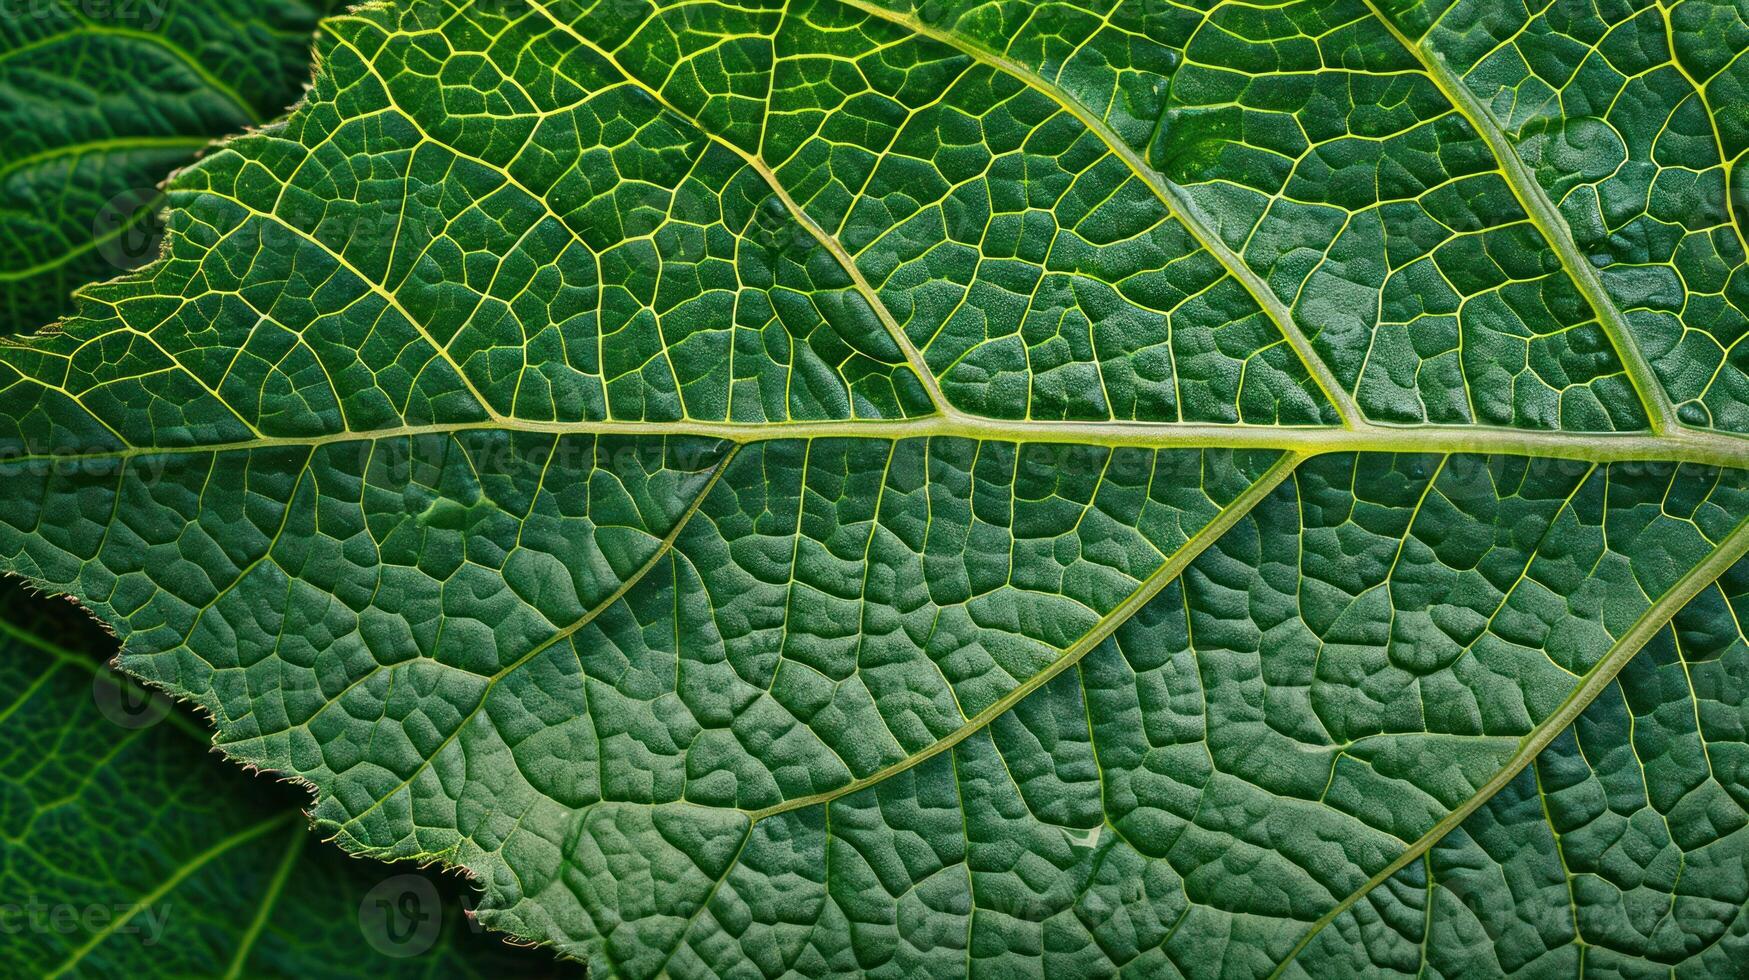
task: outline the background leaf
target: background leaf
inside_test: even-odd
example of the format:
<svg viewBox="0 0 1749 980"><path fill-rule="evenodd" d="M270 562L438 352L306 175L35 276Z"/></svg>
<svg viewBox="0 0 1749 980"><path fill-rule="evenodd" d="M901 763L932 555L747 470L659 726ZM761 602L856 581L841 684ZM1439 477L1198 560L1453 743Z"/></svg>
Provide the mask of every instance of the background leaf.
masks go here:
<svg viewBox="0 0 1749 980"><path fill-rule="evenodd" d="M0 738L8 748L0 766L0 877L7 898L0 906L0 950L17 975L103 977L179 976L348 977L364 969L379 976L530 976L561 972L544 954L512 949L477 931L463 916L468 890L456 879L350 861L312 839L299 807L303 793L214 765L203 726L159 695L150 695L102 665L115 643L70 604L34 599L9 585L0 599L0 665L9 695L0 717ZM379 899L392 903L394 919L384 926L365 912Z"/></svg>
<svg viewBox="0 0 1749 980"><path fill-rule="evenodd" d="M303 93L310 80L310 47L319 14L340 4L329 0L118 0L103 3L11 0L0 24L0 193L0 331L31 331L71 311L70 293L86 283L106 279L158 257L157 213L166 205L160 187L169 172L189 162L212 140L272 121Z"/></svg>

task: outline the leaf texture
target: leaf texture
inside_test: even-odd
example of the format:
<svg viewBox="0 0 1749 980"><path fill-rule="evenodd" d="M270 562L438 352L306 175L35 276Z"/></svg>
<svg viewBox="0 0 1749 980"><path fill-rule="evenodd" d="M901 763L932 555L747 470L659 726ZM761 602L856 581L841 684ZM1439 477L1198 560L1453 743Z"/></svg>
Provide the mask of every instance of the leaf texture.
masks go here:
<svg viewBox="0 0 1749 980"><path fill-rule="evenodd" d="M314 784L317 822L358 853L460 864L484 883L483 921L623 976L1442 973L1715 968L1742 959L1744 781L1728 761L1743 737L1731 568L1749 549L1749 450L1729 405L1741 378L1724 309L1744 255L1727 220L1729 175L1659 154L1659 125L1616 116L1666 169L1590 176L1599 153L1535 142L1572 101L1503 103L1501 41L1463 67L1482 23L1498 38L1590 37L1585 4L1514 22L1495 13L1352 2L876 5L866 0L674 4L405 0L332 20L313 97L282 124L228 143L172 182L167 256L140 274L84 291L79 317L0 351L0 566L87 604L125 637L125 668L205 708L228 755ZM1642 26L1632 37L1697 79L1727 40ZM1664 268L1690 290L1674 320L1644 305ZM1570 842L1563 934L1542 883ZM1586 224L1585 201L1631 199L1646 209ZM1552 40L1533 76L1593 56ZM1680 25L1699 16L1681 4L1616 19Z"/></svg>
<svg viewBox="0 0 1749 980"><path fill-rule="evenodd" d="M1749 894L1743 871L1742 722L1744 637L1733 625L1741 615L1748 568L1739 563L1674 617L1671 623L1537 760L1452 833L1329 925L1295 961L1293 976L1356 972L1380 975L1731 975L1739 969L1744 941L1742 909Z"/></svg>

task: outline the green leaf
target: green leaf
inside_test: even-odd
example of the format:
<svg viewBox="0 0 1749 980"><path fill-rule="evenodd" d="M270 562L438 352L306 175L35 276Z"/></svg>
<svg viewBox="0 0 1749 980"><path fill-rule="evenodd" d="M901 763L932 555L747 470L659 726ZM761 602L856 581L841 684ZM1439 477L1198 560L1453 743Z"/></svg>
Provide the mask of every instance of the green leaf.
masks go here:
<svg viewBox="0 0 1749 980"><path fill-rule="evenodd" d="M205 709L231 757L311 782L317 822L355 853L459 864L484 884L483 922L585 959L603 975L1327 975L1388 969L1499 972L1555 947L1524 889L1464 893L1489 922L1465 925L1410 892L1479 863L1465 839L1518 866L1553 836L1519 811L1557 792L1523 787L1553 766L1575 780L1568 729L1613 747L1608 782L1682 737L1668 711L1625 734L1588 722L1645 671L1690 665L1677 635L1738 636L1711 583L1749 551L1749 445L1726 405L1745 376L1730 356L1687 354L1620 284L1664 233L1612 208L1593 237L1564 189L1594 156L1539 155L1432 24L1491 16L1322 0L1196 10L1155 2L876 6L866 0L587 6L563 0L402 0L331 21L313 97L280 126L230 142L173 181L168 255L141 274L85 291L79 317L0 351L0 568L78 598L125 637L124 667ZM1696 856L1681 881L1653 876L1637 842L1573 888L1570 942L1659 972L1742 960L1744 777L1716 766L1672 774L1616 810ZM1678 257L1712 242L1686 303L1730 308L1744 252L1706 216L1730 183L1722 162ZM1692 701L1719 759L1744 740L1738 673L1706 667ZM1563 842L1591 811L1550 806ZM1678 942L1644 908L1682 908ZM1723 313L1705 320L1722 350L1735 345Z"/></svg>
<svg viewBox="0 0 1749 980"><path fill-rule="evenodd" d="M329 0L106 0L100 3L53 0L8 0L0 32L0 195L0 332L32 330L71 311L70 294L79 286L143 264L157 256L156 214L166 205L160 186L169 172L190 162L209 141L276 118L301 95L310 80L310 45L317 18Z"/></svg>
<svg viewBox="0 0 1749 980"><path fill-rule="evenodd" d="M149 695L102 665L115 643L69 604L30 600L13 585L0 594L0 668L9 696L0 713L0 739L8 747L0 764L0 885L0 951L17 975L101 977L215 976L349 977L366 964L375 976L534 976L542 968L541 953L519 953L470 930L458 884L346 860L336 850L311 842L307 824L295 810L303 794L212 765L202 727L157 695ZM397 923L397 932L380 932L366 912L375 895L413 896L413 914L429 918Z"/></svg>

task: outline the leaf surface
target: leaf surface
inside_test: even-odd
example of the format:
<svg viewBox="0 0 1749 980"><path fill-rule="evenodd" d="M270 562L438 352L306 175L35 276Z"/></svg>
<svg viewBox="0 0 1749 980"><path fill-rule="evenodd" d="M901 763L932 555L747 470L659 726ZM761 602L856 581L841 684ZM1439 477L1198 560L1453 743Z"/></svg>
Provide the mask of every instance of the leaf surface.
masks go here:
<svg viewBox="0 0 1749 980"><path fill-rule="evenodd" d="M408 0L333 20L314 96L281 126L231 142L173 181L168 256L141 274L86 291L79 318L0 352L0 439L11 505L0 516L4 568L82 600L125 636L124 666L208 710L227 754L313 783L317 821L355 852L458 863L484 882L486 923L586 958L606 976L1276 973L1553 963L1514 933L1507 959L1476 938L1548 916L1468 890L1487 923L1410 894L1477 849L1526 861L1552 833L1511 808L1533 781L1587 737L1648 754L1681 732L1600 727L1610 703L1690 662L1670 634L1737 635L1716 579L1749 550L1749 446L1732 420L1733 358L1682 354L1622 282L1650 225L1591 236L1559 171L1477 80L1426 11L1338 0L1195 10L1161 3L877 6L863 0L732 5ZM1652 930L1618 955L1697 969L1738 955L1744 785L1735 768L1688 769L1639 795L1701 871L1652 896L1704 895L1712 945L1659 934L1618 863L1570 900L1581 950L1625 920ZM1720 746L1742 737L1730 671L1706 667L1689 701ZM1726 268L1708 280L1726 307L1744 254L1698 204L1686 214ZM1583 815L1549 810L1560 836Z"/></svg>
<svg viewBox="0 0 1749 980"><path fill-rule="evenodd" d="M1744 940L1743 818L1742 747L1744 637L1733 624L1742 616L1748 568L1740 562L1690 603L1539 756L1453 832L1344 912L1299 955L1290 974L1305 977L1356 971L1374 975L1471 974L1570 975L1594 973L1723 976L1737 971Z"/></svg>

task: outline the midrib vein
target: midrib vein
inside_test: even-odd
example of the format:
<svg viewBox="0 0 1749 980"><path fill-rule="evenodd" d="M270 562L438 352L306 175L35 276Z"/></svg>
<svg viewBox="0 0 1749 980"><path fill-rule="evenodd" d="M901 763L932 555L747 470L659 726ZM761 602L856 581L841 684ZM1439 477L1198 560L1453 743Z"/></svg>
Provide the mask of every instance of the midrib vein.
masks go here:
<svg viewBox="0 0 1749 980"><path fill-rule="evenodd" d="M1281 977L1295 959L1321 931L1362 898L1424 854L1512 781L1555 737L1567 728L1616 677L1620 671L1683 607L1749 551L1749 520L1745 520L1721 541L1720 545L1647 609L1584 677L1560 706L1526 735L1511 759L1470 797L1446 815L1395 859L1317 920L1270 975L1271 980Z"/></svg>
<svg viewBox="0 0 1749 980"><path fill-rule="evenodd" d="M132 447L84 452L23 452L0 444L0 472L80 463L282 448L310 448L389 439L446 436L472 432L517 432L563 437L629 436L718 439L744 445L780 440L961 438L978 440L1162 449L1273 449L1313 455L1336 452L1467 453L1560 458L1602 463L1627 461L1692 463L1749 469L1749 437L1726 433L1682 429L1663 434L1524 430L1475 426L1423 426L1293 427L1135 422L1050 422L931 416L904 420L850 420L790 423L584 421L552 422L517 420L422 424L336 432L315 436L262 437L182 446Z"/></svg>
<svg viewBox="0 0 1749 980"><path fill-rule="evenodd" d="M1362 425L1364 418L1356 403L1319 356L1289 310L1263 279L1250 269L1241 256L1224 243L1183 190L1152 167L1106 124L1066 91L1028 67L952 33L933 28L913 16L891 11L863 0L837 0L847 6L953 48L1043 94L1073 116L1127 166L1201 245L1239 282L1276 325L1309 374L1348 427Z"/></svg>
<svg viewBox="0 0 1749 980"><path fill-rule="evenodd" d="M791 799L748 814L753 822L778 814L828 802L875 785L955 747L1080 661L1181 575L1185 568L1243 518L1291 474L1307 456L1290 452L1277 461L1257 480L1186 541L1133 591L1052 663L944 737L929 746L875 772L834 789Z"/></svg>
<svg viewBox="0 0 1749 980"><path fill-rule="evenodd" d="M1595 266L1580 252L1555 204L1530 172L1490 110L1467 87L1451 69L1442 55L1405 36L1380 8L1376 0L1364 0L1377 21L1422 65L1431 80L1452 106L1480 136L1500 166L1504 180L1587 301L1624 366L1655 432L1674 431L1680 427L1673 404L1635 340L1625 317L1609 295Z"/></svg>

